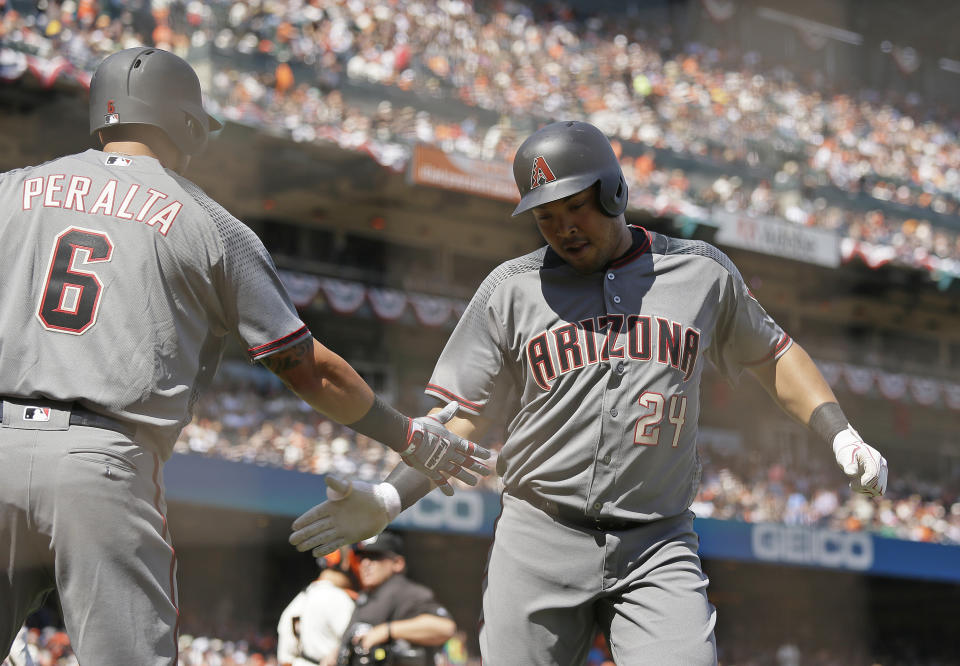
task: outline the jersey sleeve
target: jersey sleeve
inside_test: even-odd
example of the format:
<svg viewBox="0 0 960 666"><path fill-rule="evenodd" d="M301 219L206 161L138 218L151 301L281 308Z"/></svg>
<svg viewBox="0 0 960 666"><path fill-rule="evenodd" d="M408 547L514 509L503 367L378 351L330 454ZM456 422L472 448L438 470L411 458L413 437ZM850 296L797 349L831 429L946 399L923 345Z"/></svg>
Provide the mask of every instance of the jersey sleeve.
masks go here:
<svg viewBox="0 0 960 666"><path fill-rule="evenodd" d="M178 177L178 181L210 218L218 235L221 253L213 275L223 327L242 341L251 360L259 360L304 340L310 337L310 331L300 318L279 276L271 257L255 233L205 194L200 188L186 179Z"/></svg>
<svg viewBox="0 0 960 666"><path fill-rule="evenodd" d="M279 276L274 263L260 240L248 227L235 220L235 224L221 226L221 233L224 244L224 303L228 324L244 343L251 360L259 360L310 337L310 331L300 318Z"/></svg>
<svg viewBox="0 0 960 666"><path fill-rule="evenodd" d="M792 340L765 310L750 291L739 272L730 260L723 255L727 283L722 291L717 333L715 341L707 352L708 356L729 381L736 382L744 368L761 365L779 358L792 346Z"/></svg>
<svg viewBox="0 0 960 666"><path fill-rule="evenodd" d="M447 342L437 362L425 391L429 395L445 402L456 400L463 411L477 415L482 413L494 397L495 386L502 390L503 384L497 381L503 371L504 362L502 322L491 298L498 281L492 273L484 282L473 297Z"/></svg>

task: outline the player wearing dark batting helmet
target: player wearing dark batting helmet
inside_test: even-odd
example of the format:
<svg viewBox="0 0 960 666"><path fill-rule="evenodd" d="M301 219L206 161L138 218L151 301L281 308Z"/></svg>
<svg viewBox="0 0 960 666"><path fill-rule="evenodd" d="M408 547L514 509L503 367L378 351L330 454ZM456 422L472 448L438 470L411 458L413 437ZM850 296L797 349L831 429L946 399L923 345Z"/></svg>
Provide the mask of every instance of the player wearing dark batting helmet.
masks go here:
<svg viewBox="0 0 960 666"><path fill-rule="evenodd" d="M284 289L269 255L255 234L180 174L220 124L203 110L198 78L186 61L158 48L132 48L112 54L99 66L91 82L90 129L104 147L0 175L0 263L4 268L4 287L0 292L0 567L0 655L5 658L19 627L37 602L54 586L59 592L66 626L81 664L167 665L177 661L178 606L175 553L166 520L161 470L198 394L215 373L228 334L242 341L251 360L260 361L317 410L399 451L405 462L421 470L448 493L450 475L475 483L474 473L488 473L478 459L490 454L441 427L457 408L453 403L441 417L407 418L380 400L348 363L313 339ZM378 496L386 505L400 504L395 494Z"/></svg>
<svg viewBox="0 0 960 666"><path fill-rule="evenodd" d="M446 425L462 436L480 438L492 420L506 425L507 437L498 462L505 490L488 563L480 641L484 663L517 665L584 664L597 626L606 634L617 664L715 664L714 610L707 597L690 506L701 478L696 443L705 357L733 382L748 368L790 416L806 424L830 443L854 490L874 496L885 492L887 462L850 427L829 387L805 351L789 337L752 296L735 266L720 250L704 242L675 239L626 224L627 188L609 141L597 128L582 122L560 122L539 129L519 147L513 170L521 196L515 214L531 211L547 246L498 266L480 286L440 356L426 392L441 401L456 400L463 414ZM291 542L318 546L317 554L381 528L375 495L387 484L397 488L405 507L429 489L400 468L374 488L332 477L333 498L297 519ZM317 522L339 529L316 540Z"/></svg>
<svg viewBox="0 0 960 666"><path fill-rule="evenodd" d="M199 79L190 65L178 56L160 49L141 47L127 49L111 55L101 63L91 81L89 125L91 134L116 125L138 125L149 126L160 129L184 157L199 155L206 149L209 133L222 128L222 124L204 110Z"/></svg>

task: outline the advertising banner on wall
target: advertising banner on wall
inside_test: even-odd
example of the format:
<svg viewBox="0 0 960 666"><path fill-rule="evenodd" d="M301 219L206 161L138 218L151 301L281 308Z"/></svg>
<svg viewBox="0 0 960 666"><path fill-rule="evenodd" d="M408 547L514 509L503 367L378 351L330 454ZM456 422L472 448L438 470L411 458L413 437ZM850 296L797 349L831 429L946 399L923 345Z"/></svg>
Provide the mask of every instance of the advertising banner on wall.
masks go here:
<svg viewBox="0 0 960 666"><path fill-rule="evenodd" d="M432 186L479 196L511 202L519 202L519 195L513 177L511 165L505 162L492 162L473 159L445 152L437 147L424 144L419 144L414 147L413 158L410 163L408 177L412 184Z"/></svg>
<svg viewBox="0 0 960 666"><path fill-rule="evenodd" d="M770 217L753 217L718 211L713 214L714 220L720 224L715 240L717 244L732 246L767 254L832 268L838 267L841 262L840 245L838 237L832 232L826 230L801 226Z"/></svg>

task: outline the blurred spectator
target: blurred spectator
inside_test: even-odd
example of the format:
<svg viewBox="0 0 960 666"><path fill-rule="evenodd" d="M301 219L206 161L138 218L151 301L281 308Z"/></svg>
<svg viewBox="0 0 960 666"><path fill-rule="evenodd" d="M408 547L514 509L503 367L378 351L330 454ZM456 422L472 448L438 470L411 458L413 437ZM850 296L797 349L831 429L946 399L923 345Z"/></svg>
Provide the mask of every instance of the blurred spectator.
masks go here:
<svg viewBox="0 0 960 666"><path fill-rule="evenodd" d="M356 545L358 576L363 589L343 642L337 666L356 666L373 663L394 663L406 666L433 666L438 648L455 635L456 626L449 613L435 598L430 588L406 579L402 537L398 533L388 530Z"/></svg>
<svg viewBox="0 0 960 666"><path fill-rule="evenodd" d="M319 559L320 572L317 578L298 594L284 610L278 623L278 636L277 653L280 666L334 666L342 637L354 612L357 582L351 566L353 552L345 548Z"/></svg>

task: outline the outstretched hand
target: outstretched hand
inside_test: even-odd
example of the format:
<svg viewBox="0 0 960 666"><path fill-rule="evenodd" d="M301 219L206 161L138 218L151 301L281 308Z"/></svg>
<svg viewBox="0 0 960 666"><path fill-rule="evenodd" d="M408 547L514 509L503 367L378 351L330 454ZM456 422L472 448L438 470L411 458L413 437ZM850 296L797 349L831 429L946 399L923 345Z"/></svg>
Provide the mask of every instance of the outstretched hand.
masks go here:
<svg viewBox="0 0 960 666"><path fill-rule="evenodd" d="M325 480L327 488L327 500L313 507L296 519L292 525L293 532L288 541L302 552L312 550L313 557L318 558L330 553L345 545L350 545L379 534L399 512L400 506L396 490L388 484L382 483L375 486L362 481L341 478L328 474Z"/></svg>
<svg viewBox="0 0 960 666"><path fill-rule="evenodd" d="M474 475L488 476L492 471L478 460L490 459L490 451L462 438L443 427L457 412L459 405L456 401L450 401L440 412L411 420L408 436L408 447L400 453L402 460L409 466L424 474L447 495L453 495L454 491L449 482L449 477L455 477L468 485L475 486L479 479Z"/></svg>

